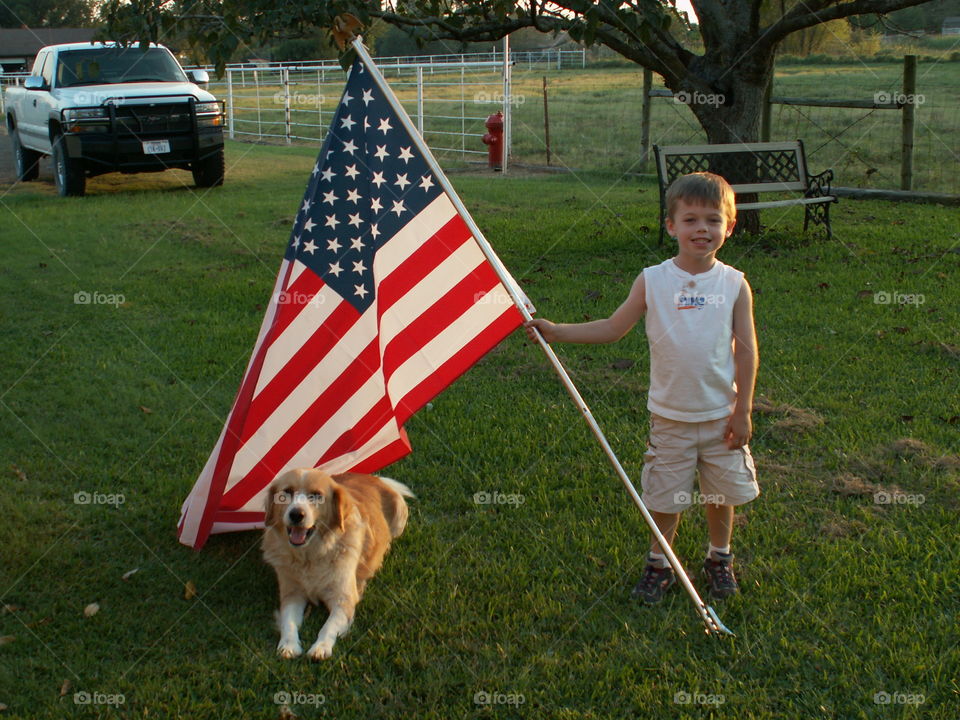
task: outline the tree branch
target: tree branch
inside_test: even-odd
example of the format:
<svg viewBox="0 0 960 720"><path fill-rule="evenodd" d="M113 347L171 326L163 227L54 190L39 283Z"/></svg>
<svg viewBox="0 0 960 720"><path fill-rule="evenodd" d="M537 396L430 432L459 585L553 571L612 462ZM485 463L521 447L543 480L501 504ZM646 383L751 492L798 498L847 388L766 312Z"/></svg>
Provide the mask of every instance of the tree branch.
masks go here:
<svg viewBox="0 0 960 720"><path fill-rule="evenodd" d="M834 20L859 15L876 13L882 14L928 2L930 0L854 0L850 2L840 2L833 4L826 2L800 2L775 22L760 31L760 42L766 46L774 45L793 32Z"/></svg>

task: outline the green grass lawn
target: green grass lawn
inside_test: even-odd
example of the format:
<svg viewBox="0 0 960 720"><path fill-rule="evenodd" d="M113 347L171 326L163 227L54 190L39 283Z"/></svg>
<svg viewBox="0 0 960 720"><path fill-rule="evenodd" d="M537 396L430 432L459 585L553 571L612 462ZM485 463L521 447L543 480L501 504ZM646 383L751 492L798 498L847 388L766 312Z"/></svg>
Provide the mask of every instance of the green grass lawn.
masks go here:
<svg viewBox="0 0 960 720"><path fill-rule="evenodd" d="M276 580L260 559L256 532L215 536L199 554L177 544L178 510L215 443L251 350L316 150L230 143L225 187L194 191L187 173L93 179L86 198L58 199L49 181L0 190L2 322L0 485L0 700L10 718L280 718L284 701L301 718L812 718L955 718L959 700L957 513L960 508L960 244L955 209L846 200L834 208L834 241L802 238L800 214L766 211L762 238L732 237L720 258L745 271L754 288L761 355L754 441L762 495L739 512L735 537L743 594L715 607L737 638L709 639L684 592L677 590L658 608L639 607L630 597L648 541L645 525L538 349L515 333L407 424L415 452L387 471L416 491L409 524L361 603L353 629L324 664L275 659ZM454 174L451 179L501 257L546 317L571 321L605 316L619 305L638 271L671 255L656 244L656 186L610 175ZM617 345L556 348L638 485L646 432L647 346L641 327ZM707 541L703 517L692 509L682 522L676 550L691 572L698 567ZM315 610L301 634L311 642L325 616ZM500 494L513 502L478 504L482 492Z"/></svg>

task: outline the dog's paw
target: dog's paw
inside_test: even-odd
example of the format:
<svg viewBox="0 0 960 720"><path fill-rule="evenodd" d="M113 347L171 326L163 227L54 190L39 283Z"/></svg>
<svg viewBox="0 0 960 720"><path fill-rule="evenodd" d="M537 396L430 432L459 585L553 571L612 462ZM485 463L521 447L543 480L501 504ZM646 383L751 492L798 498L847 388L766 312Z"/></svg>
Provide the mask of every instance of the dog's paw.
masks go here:
<svg viewBox="0 0 960 720"><path fill-rule="evenodd" d="M277 653L280 658L285 659L292 659L298 657L302 654L302 647L299 641L287 641L281 640L277 648Z"/></svg>
<svg viewBox="0 0 960 720"><path fill-rule="evenodd" d="M332 656L333 646L333 642L327 641L318 641L307 651L307 655L311 660L318 661L327 659Z"/></svg>

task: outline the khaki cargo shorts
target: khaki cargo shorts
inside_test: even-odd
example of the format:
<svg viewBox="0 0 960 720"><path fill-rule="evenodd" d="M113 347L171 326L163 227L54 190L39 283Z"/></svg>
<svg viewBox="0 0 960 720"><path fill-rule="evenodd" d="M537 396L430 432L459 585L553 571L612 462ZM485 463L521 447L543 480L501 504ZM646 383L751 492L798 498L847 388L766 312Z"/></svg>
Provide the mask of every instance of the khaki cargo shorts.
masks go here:
<svg viewBox="0 0 960 720"><path fill-rule="evenodd" d="M695 504L743 505L760 495L754 462L748 446L732 450L728 448L722 437L728 418L696 423L674 421L651 413L650 437L641 479L643 503L651 510L664 513L678 513ZM694 489L694 479L699 469L699 492Z"/></svg>

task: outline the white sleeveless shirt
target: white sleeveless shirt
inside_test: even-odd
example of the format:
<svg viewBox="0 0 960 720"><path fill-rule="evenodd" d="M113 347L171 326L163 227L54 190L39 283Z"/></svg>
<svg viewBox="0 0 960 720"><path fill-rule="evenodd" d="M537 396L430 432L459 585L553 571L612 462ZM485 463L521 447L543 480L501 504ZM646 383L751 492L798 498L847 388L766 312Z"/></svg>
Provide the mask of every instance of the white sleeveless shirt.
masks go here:
<svg viewBox="0 0 960 720"><path fill-rule="evenodd" d="M708 272L694 275L682 270L671 260L644 269L646 307L645 324L650 350L650 386L647 407L651 412L671 420L686 422L702 422L727 417L732 411L736 396L733 350L733 309L743 283L743 273L718 261Z"/></svg>

